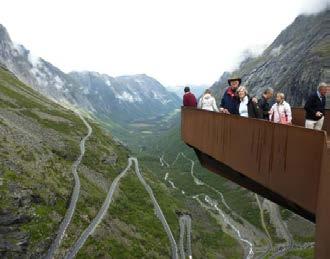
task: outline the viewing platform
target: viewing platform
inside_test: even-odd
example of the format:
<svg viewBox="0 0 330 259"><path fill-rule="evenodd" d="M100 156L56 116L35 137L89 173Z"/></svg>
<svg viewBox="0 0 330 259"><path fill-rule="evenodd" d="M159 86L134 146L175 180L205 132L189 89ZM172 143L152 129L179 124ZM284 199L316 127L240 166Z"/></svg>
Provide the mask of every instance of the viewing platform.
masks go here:
<svg viewBox="0 0 330 259"><path fill-rule="evenodd" d="M293 125L284 125L262 120L246 118L235 115L229 115L188 107L182 107L181 129L182 139L185 143L194 149L202 165L206 168L294 212L311 221L316 222L315 258L330 258L330 128L330 110L327 110L324 126L324 131L313 130L304 128L305 118L305 111L301 108L293 108Z"/></svg>

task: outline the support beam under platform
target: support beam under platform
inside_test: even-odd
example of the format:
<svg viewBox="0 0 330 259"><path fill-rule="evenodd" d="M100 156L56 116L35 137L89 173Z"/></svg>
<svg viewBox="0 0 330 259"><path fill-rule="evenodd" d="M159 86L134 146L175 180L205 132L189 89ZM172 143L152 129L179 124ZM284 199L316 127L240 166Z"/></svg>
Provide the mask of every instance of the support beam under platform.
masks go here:
<svg viewBox="0 0 330 259"><path fill-rule="evenodd" d="M315 215L288 200L267 188L236 171L224 164L207 155L196 149L194 149L200 162L202 166L213 172L226 178L237 184L270 200L290 210L311 221L315 223Z"/></svg>

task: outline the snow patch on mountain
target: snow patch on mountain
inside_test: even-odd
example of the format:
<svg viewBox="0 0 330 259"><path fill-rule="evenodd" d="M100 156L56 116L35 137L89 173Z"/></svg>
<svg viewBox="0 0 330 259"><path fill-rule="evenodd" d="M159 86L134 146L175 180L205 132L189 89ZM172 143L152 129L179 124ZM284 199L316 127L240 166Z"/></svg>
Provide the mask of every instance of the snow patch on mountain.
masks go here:
<svg viewBox="0 0 330 259"><path fill-rule="evenodd" d="M125 91L124 90L121 94L117 94L115 97L120 100L132 103L137 102L142 102L142 99L137 95L133 96L133 95Z"/></svg>
<svg viewBox="0 0 330 259"><path fill-rule="evenodd" d="M28 60L33 67L38 67L42 65L41 62L41 61L40 57L36 56L30 52L28 54Z"/></svg>
<svg viewBox="0 0 330 259"><path fill-rule="evenodd" d="M111 86L111 83L109 79L106 79L105 82L108 86Z"/></svg>
<svg viewBox="0 0 330 259"><path fill-rule="evenodd" d="M25 55L25 51L26 51L24 47L25 46L23 46L20 44L13 42L12 47L14 51L13 50L13 55L16 56L20 56ZM15 52L16 50L17 52L17 53Z"/></svg>
<svg viewBox="0 0 330 259"><path fill-rule="evenodd" d="M137 78L133 80L140 85L143 85L144 83L144 81L140 79Z"/></svg>
<svg viewBox="0 0 330 259"><path fill-rule="evenodd" d="M280 55L281 52L283 48L283 45L282 44L277 47L271 50L270 54L275 57Z"/></svg>
<svg viewBox="0 0 330 259"><path fill-rule="evenodd" d="M55 87L59 90L63 88L64 84L65 83L61 80L59 76L55 76L54 80L55 82Z"/></svg>

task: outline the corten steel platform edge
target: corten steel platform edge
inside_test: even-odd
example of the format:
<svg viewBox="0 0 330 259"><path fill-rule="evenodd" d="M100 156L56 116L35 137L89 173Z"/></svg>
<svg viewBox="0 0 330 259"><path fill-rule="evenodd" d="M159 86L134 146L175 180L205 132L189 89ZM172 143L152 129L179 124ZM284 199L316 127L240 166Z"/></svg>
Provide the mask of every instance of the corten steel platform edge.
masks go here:
<svg viewBox="0 0 330 259"><path fill-rule="evenodd" d="M243 118L238 116L221 114L192 108L183 108L182 117L182 138L185 143L231 168L257 183L282 196L292 203L296 204L315 215L317 206L319 178L321 173L322 158L326 141L325 131L314 131L303 127L282 125L261 120Z"/></svg>
<svg viewBox="0 0 330 259"><path fill-rule="evenodd" d="M251 191L260 195L265 198L288 209L310 221L315 223L315 214L303 208L297 204L289 200L275 192L252 180L239 172L236 171L224 164L218 161L212 157L205 154L198 149L194 149L195 152L202 166L210 171L219 175Z"/></svg>
<svg viewBox="0 0 330 259"><path fill-rule="evenodd" d="M185 123L185 111L190 113L195 111L200 112L212 113L213 112L202 111L194 108L182 107L181 135L184 142L194 149L202 165L211 171L221 175L232 181L265 197L291 210L312 221L315 221L315 213L316 215L316 249L315 254L316 258L330 258L330 188L328 188L330 183L330 161L329 138L326 138L326 132L322 131L314 132L318 136L323 136L324 140L322 143L318 142L322 151L320 155L320 159L314 162L321 164L318 171L314 172L319 174L317 185L318 190L315 190L315 208L313 207L312 211L304 208L262 185L249 178L243 174L227 166L205 152L205 145L204 148L204 152L195 147L194 144L190 143L195 141L187 141L187 131ZM304 110L301 108L293 108L294 125L304 126ZM330 119L329 117L325 119L324 128L330 134ZM299 132L304 131L309 132L312 130L302 129L301 126ZM205 139L202 132L197 132L197 135L201 136ZM188 126L194 126L194 124L190 121ZM212 115L212 119L219 115ZM291 129L300 127L293 126ZM210 118L206 118L206 124L207 122ZM326 114L330 114L328 109ZM202 126L201 131L205 130ZM189 115L191 121L191 114Z"/></svg>

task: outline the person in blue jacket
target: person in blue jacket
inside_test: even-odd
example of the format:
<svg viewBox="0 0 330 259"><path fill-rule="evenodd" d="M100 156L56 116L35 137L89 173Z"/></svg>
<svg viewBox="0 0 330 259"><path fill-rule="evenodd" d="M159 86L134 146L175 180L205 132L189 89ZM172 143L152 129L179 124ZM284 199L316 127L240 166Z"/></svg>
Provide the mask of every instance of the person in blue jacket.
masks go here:
<svg viewBox="0 0 330 259"><path fill-rule="evenodd" d="M238 97L237 94L237 90L241 83L241 79L239 78L229 78L228 81L229 86L226 90L222 98L220 106L220 112L223 112L227 114L238 114L237 106L238 106L240 102Z"/></svg>

